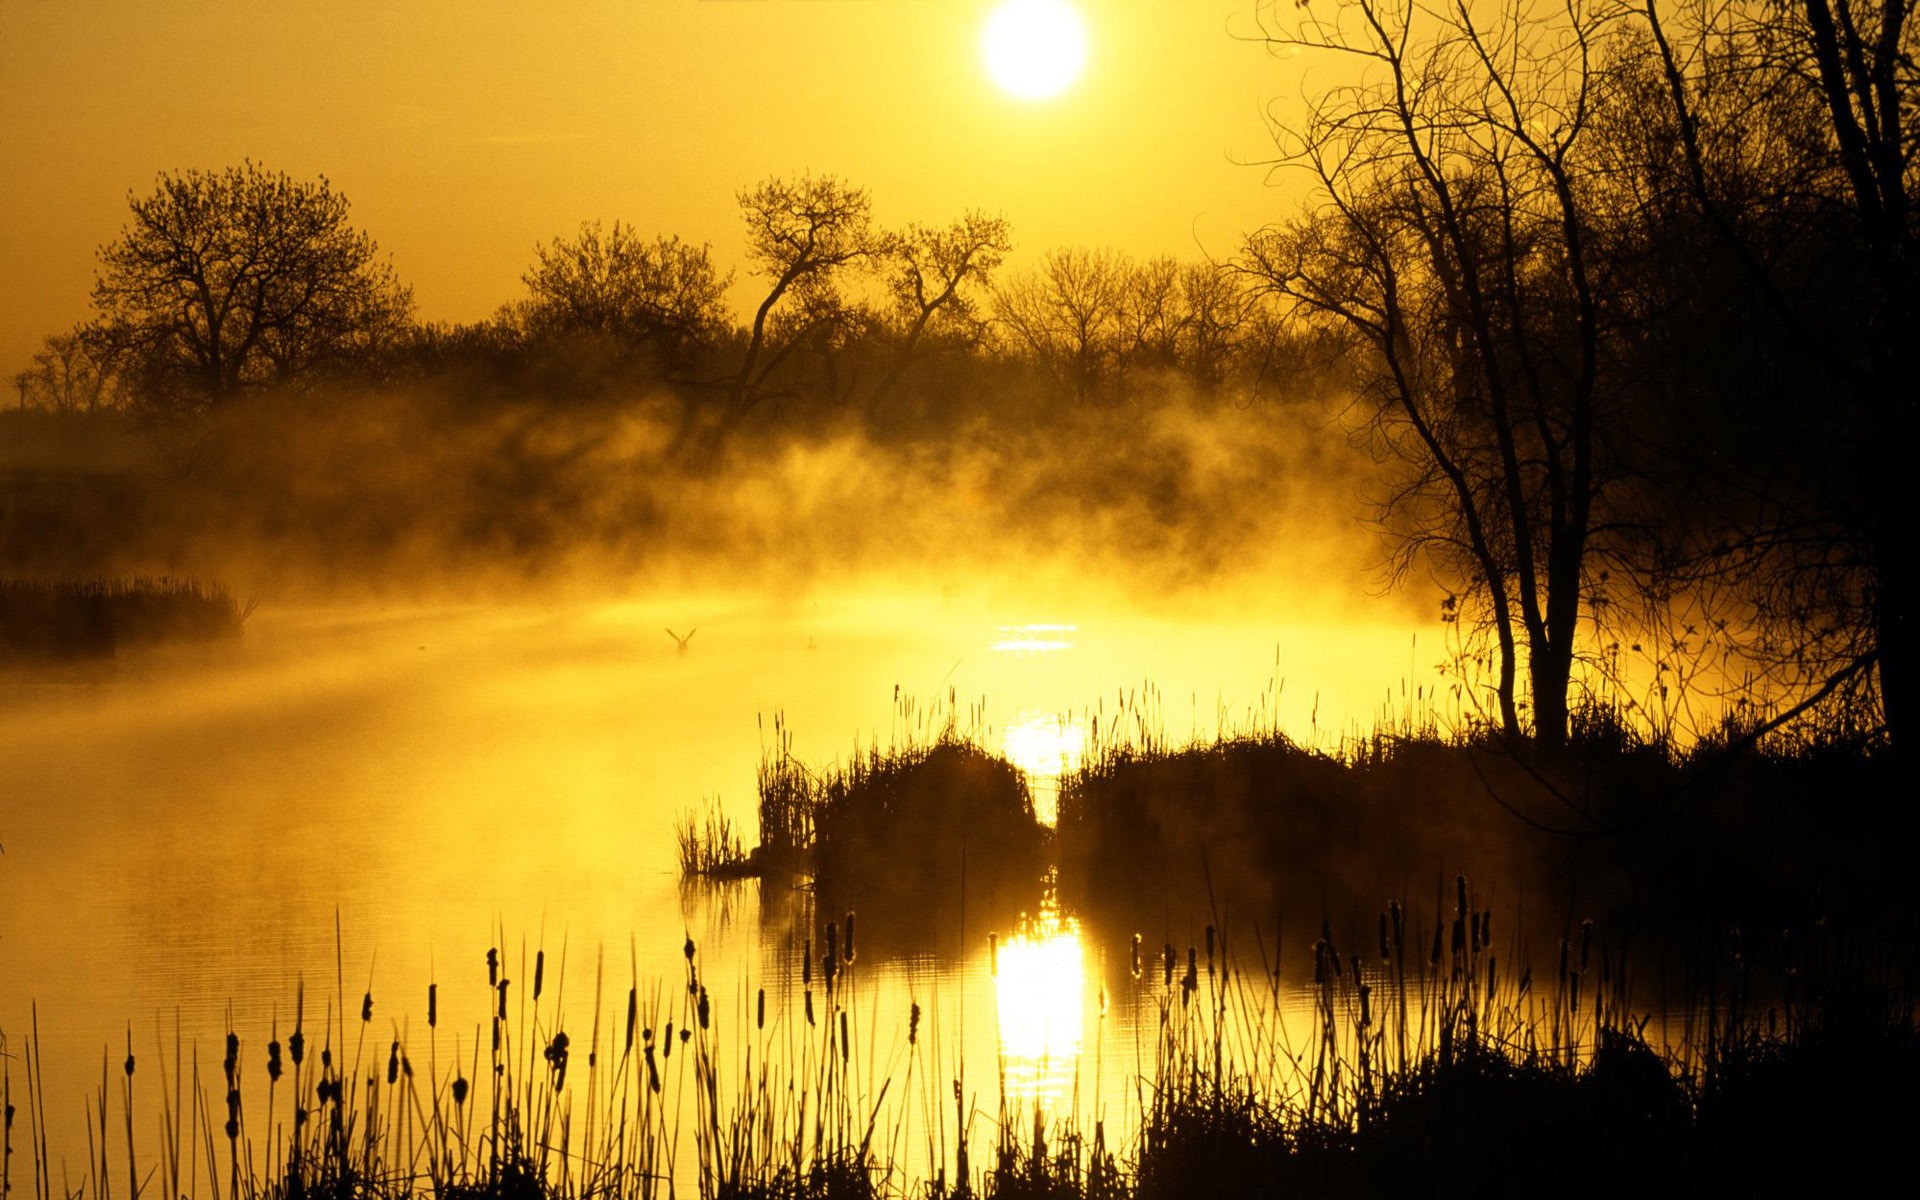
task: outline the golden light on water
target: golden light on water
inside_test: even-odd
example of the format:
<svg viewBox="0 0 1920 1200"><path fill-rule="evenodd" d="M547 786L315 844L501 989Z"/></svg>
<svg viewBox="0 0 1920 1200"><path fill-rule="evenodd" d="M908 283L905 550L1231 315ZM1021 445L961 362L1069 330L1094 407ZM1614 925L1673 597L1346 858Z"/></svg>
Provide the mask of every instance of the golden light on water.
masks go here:
<svg viewBox="0 0 1920 1200"><path fill-rule="evenodd" d="M1059 781L1079 768L1085 748L1086 730L1079 720L1061 714L1024 709L1007 728L1003 736L1001 749L1005 757L1026 774L1034 799L1035 817L1050 828L1057 822Z"/></svg>
<svg viewBox="0 0 1920 1200"><path fill-rule="evenodd" d="M999 627L997 639L989 646L994 652L1019 654L1043 654L1054 653L1074 648L1077 626L1070 624L1026 624Z"/></svg>
<svg viewBox="0 0 1920 1200"><path fill-rule="evenodd" d="M1085 967L1081 928L1076 918L1061 915L1056 905L1048 900L1039 914L998 946L995 988L1000 1048L1009 1098L1043 1107L1063 1102L1071 1096L1084 1034Z"/></svg>
<svg viewBox="0 0 1920 1200"><path fill-rule="evenodd" d="M1060 94L1079 77L1087 55L1086 29L1078 11L1064 0L1006 0L992 11L982 33L981 54L988 71L1001 90L1024 100L1044 100Z"/></svg>

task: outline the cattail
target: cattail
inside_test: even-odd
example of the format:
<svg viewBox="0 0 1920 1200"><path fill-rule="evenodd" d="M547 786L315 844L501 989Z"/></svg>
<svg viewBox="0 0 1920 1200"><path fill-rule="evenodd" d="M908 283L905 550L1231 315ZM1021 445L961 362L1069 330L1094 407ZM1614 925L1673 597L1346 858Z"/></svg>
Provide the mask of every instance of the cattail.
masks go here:
<svg viewBox="0 0 1920 1200"><path fill-rule="evenodd" d="M468 1081L463 1077L456 1077L452 1085L452 1097L457 1107L463 1105L468 1093L469 1087Z"/></svg>
<svg viewBox="0 0 1920 1200"><path fill-rule="evenodd" d="M267 1068L270 1080L276 1082L280 1079L283 1072L282 1059L282 1047L278 1039L269 1041L268 1050ZM129 1065L132 1060L129 1056Z"/></svg>
<svg viewBox="0 0 1920 1200"><path fill-rule="evenodd" d="M803 988L810 988L812 977L813 942L810 933L805 939L802 963L802 976Z"/></svg>
<svg viewBox="0 0 1920 1200"><path fill-rule="evenodd" d="M363 998L363 1004L361 1012L361 1018L364 1024L370 1022L373 1008L373 1001L369 990Z"/></svg>
<svg viewBox="0 0 1920 1200"><path fill-rule="evenodd" d="M840 1049L843 1065L847 1063L849 1055L848 1017L846 1012L843 1008L838 1015L838 1028Z"/></svg>
<svg viewBox="0 0 1920 1200"><path fill-rule="evenodd" d="M845 920L845 936L844 961L850 963L854 961L855 955L855 913L850 909L847 913Z"/></svg>
<svg viewBox="0 0 1920 1200"><path fill-rule="evenodd" d="M305 1040L301 1028L297 1027L288 1040L288 1051L294 1065L298 1067L303 1063L304 1057Z"/></svg>
<svg viewBox="0 0 1920 1200"><path fill-rule="evenodd" d="M1177 962L1177 953L1172 943L1168 942L1163 944L1162 960L1163 966L1163 987L1171 988L1173 980L1173 975Z"/></svg>
<svg viewBox="0 0 1920 1200"><path fill-rule="evenodd" d="M630 987L626 1014L625 1033L625 1052L630 1053L632 1048L637 1021L637 987Z"/></svg>
<svg viewBox="0 0 1920 1200"><path fill-rule="evenodd" d="M757 990L756 1007L756 1030L764 1029L765 1011L765 991L763 987Z"/></svg>
<svg viewBox="0 0 1920 1200"><path fill-rule="evenodd" d="M1205 940L1208 971L1209 977L1213 976L1214 970L1216 929L1214 925L1208 924L1205 928Z"/></svg>
<svg viewBox="0 0 1920 1200"><path fill-rule="evenodd" d="M1371 1026L1370 999L1371 988L1366 983L1360 983L1358 990L1360 1013L1359 1025L1363 1028Z"/></svg>
<svg viewBox="0 0 1920 1200"><path fill-rule="evenodd" d="M543 1056L554 1071L554 1087L558 1089L564 1086L569 1054L570 1038L563 1030L555 1033L551 1041L543 1052Z"/></svg>
<svg viewBox="0 0 1920 1200"><path fill-rule="evenodd" d="M691 1037L691 1030L683 1026L679 1031L678 1037L681 1044L685 1044Z"/></svg>
<svg viewBox="0 0 1920 1200"><path fill-rule="evenodd" d="M697 1008L698 1021L700 1028L704 1031L709 1028L710 1014L710 1004L707 990L703 984L699 990Z"/></svg>
<svg viewBox="0 0 1920 1200"><path fill-rule="evenodd" d="M693 960L696 952L695 944L689 932L686 936L683 947L683 955L690 964Z"/></svg>
<svg viewBox="0 0 1920 1200"><path fill-rule="evenodd" d="M644 1056L648 1074L650 1092L657 1094L661 1091L660 1076L655 1058L653 1045L649 1042L645 1047Z"/></svg>
<svg viewBox="0 0 1920 1200"><path fill-rule="evenodd" d="M815 1023L813 996L810 989L805 989L804 994L804 1002L805 1018L809 1027L813 1027Z"/></svg>
<svg viewBox="0 0 1920 1200"><path fill-rule="evenodd" d="M428 994L428 1023L430 1028L434 1028L437 1024L437 983L430 983Z"/></svg>
<svg viewBox="0 0 1920 1200"><path fill-rule="evenodd" d="M670 1019L665 1026L662 1045L664 1058L670 1058L674 1042L674 1025Z"/></svg>
<svg viewBox="0 0 1920 1200"><path fill-rule="evenodd" d="M497 948L489 948L486 955L490 988L497 986L499 981L499 957Z"/></svg>
<svg viewBox="0 0 1920 1200"><path fill-rule="evenodd" d="M1389 905L1393 946L1398 948L1404 945L1404 911L1402 905L1397 901L1392 901Z"/></svg>
<svg viewBox="0 0 1920 1200"><path fill-rule="evenodd" d="M226 1050L223 1064L225 1075L229 1088L234 1088L238 1066L239 1040L236 1033L230 1031L226 1036Z"/></svg>
<svg viewBox="0 0 1920 1200"><path fill-rule="evenodd" d="M390 1086L396 1083L399 1075L399 1043L396 1039L391 1045L389 1062L387 1068L387 1081Z"/></svg>
<svg viewBox="0 0 1920 1200"><path fill-rule="evenodd" d="M535 974L533 983L532 998L537 1004L543 989L544 963L544 949L536 952Z"/></svg>
<svg viewBox="0 0 1920 1200"><path fill-rule="evenodd" d="M916 1000L910 1004L909 1035L909 1046L917 1045L917 1032L921 1017L921 1007Z"/></svg>
<svg viewBox="0 0 1920 1200"><path fill-rule="evenodd" d="M1130 953L1130 975L1132 979L1137 980L1141 977L1141 936L1137 932L1132 935Z"/></svg>
<svg viewBox="0 0 1920 1200"><path fill-rule="evenodd" d="M988 937L990 956L990 974L997 978L997 932L990 931Z"/></svg>

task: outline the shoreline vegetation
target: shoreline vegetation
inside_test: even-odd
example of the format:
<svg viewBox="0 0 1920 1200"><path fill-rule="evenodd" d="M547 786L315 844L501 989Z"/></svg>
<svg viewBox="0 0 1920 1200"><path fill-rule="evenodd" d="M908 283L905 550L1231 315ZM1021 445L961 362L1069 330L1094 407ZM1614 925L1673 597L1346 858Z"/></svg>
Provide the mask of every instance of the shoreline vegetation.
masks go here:
<svg viewBox="0 0 1920 1200"><path fill-rule="evenodd" d="M0 664L55 664L113 658L119 649L173 642L211 641L239 637L253 605L242 606L219 584L163 576L110 579L0 579Z"/></svg>
<svg viewBox="0 0 1920 1200"><path fill-rule="evenodd" d="M499 947L489 949L485 994L485 1019L466 1035L443 1027L439 982L388 1038L374 1031L371 987L356 1006L295 993L290 1029L228 1034L217 1075L180 1039L126 1052L89 1102L85 1166L51 1155L38 1014L26 1037L0 1037L0 1086L7 1108L4 1186L41 1200L161 1195L199 1200L438 1197L466 1200L620 1200L659 1197L1060 1197L1530 1195L1708 1196L1769 1191L1783 1179L1915 1179L1905 1145L1920 1099L1897 1083L1920 1066L1913 956L1874 958L1832 927L1817 927L1777 955L1733 953L1707 964L1669 1042L1634 1008L1624 960L1589 923L1558 949L1557 969L1518 970L1497 951L1493 916L1461 876L1437 914L1391 904L1378 914L1377 937L1339 943L1328 925L1314 942L1306 1028L1275 1019L1281 984L1256 926L1249 956L1234 933L1208 924L1204 943L1134 954L1132 970L1152 1015L1128 1112L1048 1111L1010 1094L1004 1056L998 1086L969 1081L939 1027L937 996L882 1015L855 952L851 917L812 928L796 974L731 999L709 993L698 947L686 940L684 986L632 978L624 994L596 968L589 1024L561 1004L566 961L522 948L514 979ZM1126 1053L1101 1039L1078 1070L1127 1071ZM159 1103L157 1144L135 1109ZM425 1038L401 1032L424 1014Z"/></svg>

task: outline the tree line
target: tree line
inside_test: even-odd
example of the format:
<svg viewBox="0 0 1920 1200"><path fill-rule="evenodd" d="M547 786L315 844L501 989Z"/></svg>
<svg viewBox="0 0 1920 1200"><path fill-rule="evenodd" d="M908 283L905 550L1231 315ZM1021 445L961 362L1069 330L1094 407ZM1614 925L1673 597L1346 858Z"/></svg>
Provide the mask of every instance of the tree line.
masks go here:
<svg viewBox="0 0 1920 1200"><path fill-rule="evenodd" d="M1509 741L1555 751L1576 735L1583 679L1629 642L1676 681L1711 657L1777 706L1739 731L1748 739L1818 703L1845 714L1870 744L1904 744L1913 717L1908 472L1916 374L1915 29L1901 0L1771 0L1672 10L1653 0L1429 6L1410 0L1258 1L1263 41L1338 70L1300 118L1276 123L1277 167L1305 175L1308 201L1218 262L1135 261L1108 250L1063 248L1022 273L1002 270L1012 239L1004 219L974 212L943 226L878 227L866 191L830 177L768 180L738 195L759 302L737 320L708 247L592 222L537 249L523 296L487 323L453 328L413 324L408 295L325 181L303 184L254 166L166 177L102 254L93 320L48 342L21 386L55 405L129 403L164 412L206 411L248 391L339 371L523 355L545 348L617 360L681 396L679 447L712 454L756 414L800 396L874 414L937 359L1014 361L1064 405L1124 406L1143 381L1173 379L1198 392L1239 396L1304 368L1307 348L1335 364L1351 427L1379 459L1378 513L1400 576L1423 571L1448 591L1445 613L1486 661L1489 725Z"/></svg>

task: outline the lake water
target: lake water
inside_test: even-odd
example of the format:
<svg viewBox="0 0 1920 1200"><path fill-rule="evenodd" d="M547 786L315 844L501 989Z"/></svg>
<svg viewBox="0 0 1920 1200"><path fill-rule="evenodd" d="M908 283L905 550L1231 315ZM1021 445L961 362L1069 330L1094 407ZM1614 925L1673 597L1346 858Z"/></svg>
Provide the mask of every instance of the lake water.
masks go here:
<svg viewBox="0 0 1920 1200"><path fill-rule="evenodd" d="M229 1029L252 1059L301 1019L312 1036L330 1016L375 1064L396 1039L415 1057L471 1061L494 1002L485 955L496 947L522 1004L542 955L542 1029L572 1028L576 1045L611 1045L631 987L657 1020L683 1002L688 938L721 1023L745 1033L765 988L771 1027L804 1030L798 962L807 932L842 914L809 914L806 894L786 885L684 886L675 863L674 821L715 802L753 837L754 775L779 713L800 760L825 767L859 749L927 739L946 720L1031 771L1044 809L1052 773L1075 762L1089 727L1148 721L1173 742L1257 723L1326 742L1392 713L1407 687L1426 687L1437 652L1394 615L1315 626L1253 616L1210 622L1112 604L1050 603L878 590L777 600L723 592L605 605L262 608L237 644L157 650L93 670L0 680L0 1021L16 1103L24 1083L22 1047L37 1022L51 1156L79 1186L106 1052L118 1126L119 1068L130 1038L147 1104L159 1087L154 1068L184 1046L210 1080ZM916 1043L938 1048L937 1093L964 1068L970 1102L993 1114L1001 1096L1125 1125L1131 1076L1152 1059L1161 980L1129 971L1129 932L1084 925L1036 889L1028 929L955 928L950 943L859 957L839 985L874 1090L907 1061L911 1006L924 1011ZM1145 934L1150 954L1164 936L1191 943L1204 915ZM426 1029L428 985L436 985L437 1025Z"/></svg>

